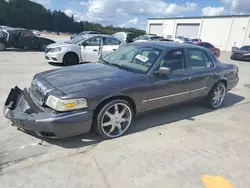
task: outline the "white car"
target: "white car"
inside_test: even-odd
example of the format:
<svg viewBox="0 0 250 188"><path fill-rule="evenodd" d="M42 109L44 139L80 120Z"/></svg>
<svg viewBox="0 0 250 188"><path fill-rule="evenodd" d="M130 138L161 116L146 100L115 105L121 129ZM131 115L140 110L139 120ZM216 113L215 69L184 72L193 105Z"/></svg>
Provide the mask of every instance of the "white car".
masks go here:
<svg viewBox="0 0 250 188"><path fill-rule="evenodd" d="M178 36L174 38L173 41L179 43L184 43L185 41L185 37L181 36Z"/></svg>
<svg viewBox="0 0 250 188"><path fill-rule="evenodd" d="M62 63L65 65L74 65L80 63L91 62L95 62L101 57L99 56L104 56L114 51L120 47L121 41L112 36L108 35L96 34L91 34L87 35L84 35L78 36L67 42L61 43L55 43L48 46L47 47L45 51L45 58L51 63Z"/></svg>

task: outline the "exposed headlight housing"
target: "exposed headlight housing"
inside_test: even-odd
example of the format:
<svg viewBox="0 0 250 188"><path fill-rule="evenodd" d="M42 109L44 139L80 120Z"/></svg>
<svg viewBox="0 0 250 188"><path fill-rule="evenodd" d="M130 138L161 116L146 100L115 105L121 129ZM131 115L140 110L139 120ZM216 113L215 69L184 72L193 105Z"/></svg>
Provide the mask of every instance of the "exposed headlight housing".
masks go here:
<svg viewBox="0 0 250 188"><path fill-rule="evenodd" d="M55 110L61 112L69 111L79 109L83 109L88 107L87 100L83 98L75 99L67 99L63 100L51 95L49 95L46 101L46 105Z"/></svg>
<svg viewBox="0 0 250 188"><path fill-rule="evenodd" d="M57 48L53 48L49 51L52 52L59 52L63 49L60 47L55 47Z"/></svg>

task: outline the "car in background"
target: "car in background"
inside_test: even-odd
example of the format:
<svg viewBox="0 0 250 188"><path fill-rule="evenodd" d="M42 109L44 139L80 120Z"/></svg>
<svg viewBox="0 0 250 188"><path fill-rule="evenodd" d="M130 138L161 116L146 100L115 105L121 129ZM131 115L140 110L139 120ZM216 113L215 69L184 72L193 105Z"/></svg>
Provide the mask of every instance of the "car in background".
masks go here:
<svg viewBox="0 0 250 188"><path fill-rule="evenodd" d="M247 46L242 46L241 48L233 47L232 50L232 55L229 57L233 60L239 60L246 61L250 61L250 45L245 45Z"/></svg>
<svg viewBox="0 0 250 188"><path fill-rule="evenodd" d="M40 36L41 34L41 32L36 30L33 30L31 31L35 34L33 35Z"/></svg>
<svg viewBox="0 0 250 188"><path fill-rule="evenodd" d="M155 34L147 34L142 36L141 36L134 39L134 42L151 41L152 41L159 38L164 38L160 36L158 36Z"/></svg>
<svg viewBox="0 0 250 188"><path fill-rule="evenodd" d="M74 37L79 36L89 34L101 34L101 32L97 31L85 31L81 32L82 33L72 35L70 38L71 39L76 38Z"/></svg>
<svg viewBox="0 0 250 188"><path fill-rule="evenodd" d="M218 57L220 57L220 49L215 47L210 43L206 42L196 42L198 43L193 43L199 46L205 47L206 48L210 50Z"/></svg>
<svg viewBox="0 0 250 188"><path fill-rule="evenodd" d="M174 38L173 41L179 43L183 43L189 40L188 38L182 36L178 36Z"/></svg>
<svg viewBox="0 0 250 188"><path fill-rule="evenodd" d="M187 41L194 43L202 42L202 40L197 38L192 38Z"/></svg>
<svg viewBox="0 0 250 188"><path fill-rule="evenodd" d="M6 30L11 29L11 27L0 25L0 32L2 30Z"/></svg>
<svg viewBox="0 0 250 188"><path fill-rule="evenodd" d="M47 47L45 51L45 57L49 63L62 63L67 66L70 65L74 65L80 63L94 62L96 61L103 56L104 56L114 51L119 48L122 43L122 42L113 36L109 35L99 34L88 34L84 35L80 35L76 37L69 41L62 43L58 43L52 44L48 46Z"/></svg>
<svg viewBox="0 0 250 188"><path fill-rule="evenodd" d="M135 38L133 33L129 32L118 32L113 35L113 36L119 40L124 42L125 43L129 43L134 42L133 39Z"/></svg>
<svg viewBox="0 0 250 188"><path fill-rule="evenodd" d="M36 50L43 51L45 50L47 45L54 43L56 42L52 40L47 38L41 37L36 36L31 30L19 29L7 29L9 30L4 30L0 31L0 51L2 51L6 49L7 48L15 48L31 50Z"/></svg>
<svg viewBox="0 0 250 188"><path fill-rule="evenodd" d="M11 89L4 106L3 112L5 117L11 120L16 127L24 131L31 132L41 137L58 138L64 138L89 132L92 129L105 139L110 139L119 137L125 134L133 122L133 116L149 110L159 108L196 99L202 99L210 109L217 109L222 106L226 96L226 92L235 87L239 80L238 73L238 67L235 65L221 63L214 55L211 51L201 47L184 44L157 42L144 42L132 43L122 46L114 52L95 63L84 64L61 69L51 70L44 72L35 75L29 89L22 90L17 87Z"/></svg>
<svg viewBox="0 0 250 188"><path fill-rule="evenodd" d="M161 41L172 42L174 41L170 39L166 39L163 37L153 37L152 36L151 41Z"/></svg>

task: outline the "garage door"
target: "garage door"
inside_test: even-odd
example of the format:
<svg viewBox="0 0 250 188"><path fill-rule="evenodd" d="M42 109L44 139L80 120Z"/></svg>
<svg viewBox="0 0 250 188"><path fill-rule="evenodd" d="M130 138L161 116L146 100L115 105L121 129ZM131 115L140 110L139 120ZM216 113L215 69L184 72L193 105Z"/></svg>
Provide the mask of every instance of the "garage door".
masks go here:
<svg viewBox="0 0 250 188"><path fill-rule="evenodd" d="M149 29L149 33L152 34L156 34L157 35L162 36L163 32L163 25L161 24L150 24Z"/></svg>
<svg viewBox="0 0 250 188"><path fill-rule="evenodd" d="M176 36L181 36L193 38L197 38L198 37L199 27L201 25L197 24L177 24Z"/></svg>

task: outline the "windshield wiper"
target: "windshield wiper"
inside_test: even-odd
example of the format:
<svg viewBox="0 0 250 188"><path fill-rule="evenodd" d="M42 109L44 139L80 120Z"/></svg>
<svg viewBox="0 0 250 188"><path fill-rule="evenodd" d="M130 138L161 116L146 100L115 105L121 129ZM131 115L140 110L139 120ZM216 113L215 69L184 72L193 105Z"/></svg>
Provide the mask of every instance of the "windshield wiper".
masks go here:
<svg viewBox="0 0 250 188"><path fill-rule="evenodd" d="M111 63L106 61L102 59L102 61L106 64L112 66L120 68L118 69L126 70L127 72L127 70L123 65L119 64Z"/></svg>

